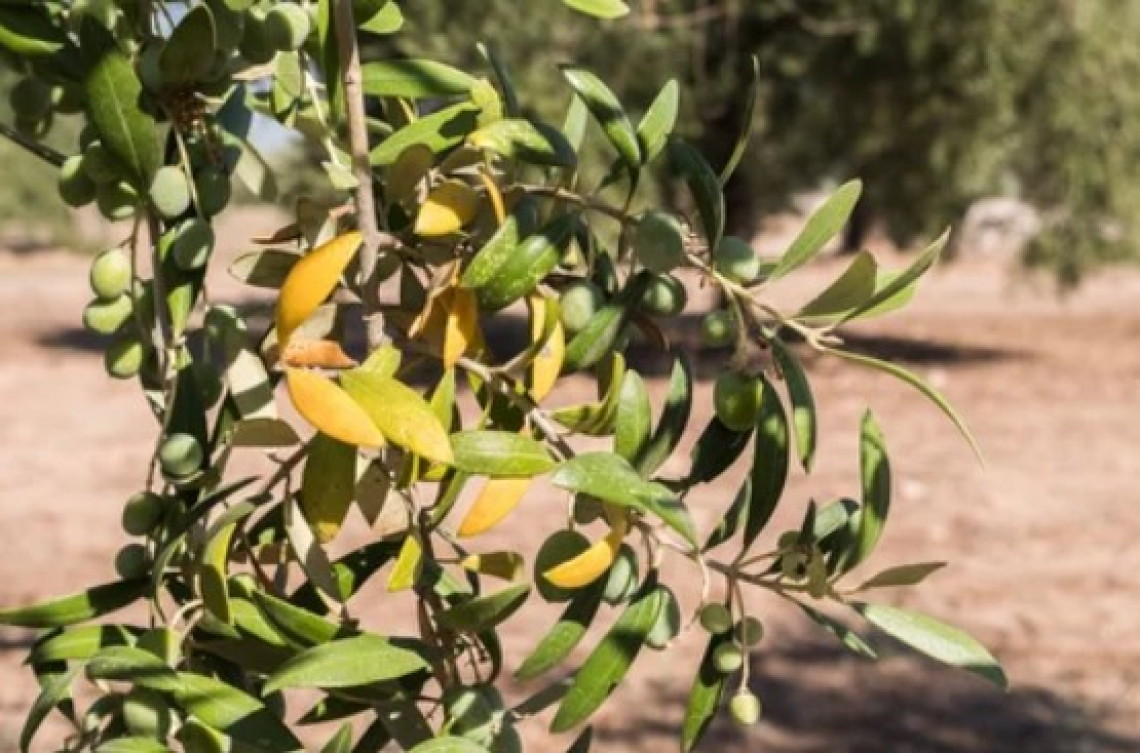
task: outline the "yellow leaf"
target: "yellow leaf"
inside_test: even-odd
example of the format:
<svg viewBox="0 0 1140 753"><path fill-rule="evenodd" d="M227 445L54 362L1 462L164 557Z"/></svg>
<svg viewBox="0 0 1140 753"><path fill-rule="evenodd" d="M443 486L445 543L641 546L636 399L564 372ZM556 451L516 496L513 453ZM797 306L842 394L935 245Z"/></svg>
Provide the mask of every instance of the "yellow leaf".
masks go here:
<svg viewBox="0 0 1140 753"><path fill-rule="evenodd" d="M301 367L315 367L331 369L345 369L357 366L357 362L345 353L338 342L327 340L307 340L299 339L289 343L285 348L282 358L283 363L288 366Z"/></svg>
<svg viewBox="0 0 1140 753"><path fill-rule="evenodd" d="M500 227L505 222L506 214L502 193L492 177L485 171L481 171L479 175L490 199L497 223Z"/></svg>
<svg viewBox="0 0 1140 753"><path fill-rule="evenodd" d="M546 341L533 360L531 367L531 396L535 402L540 402L552 391L562 370L566 347L565 332L560 321L556 321ZM541 309L535 305L531 323L531 331L532 341L538 342L545 332L545 317L553 314L549 307Z"/></svg>
<svg viewBox="0 0 1140 753"><path fill-rule="evenodd" d="M460 181L452 180L441 184L431 191L421 208L415 223L415 234L426 237L438 237L454 234L475 217L478 209L478 196L468 185Z"/></svg>
<svg viewBox="0 0 1140 753"><path fill-rule="evenodd" d="M445 313L445 325L443 331L441 353L445 369L451 369L466 352L476 339L478 327L478 310L476 297L472 291L454 286L446 291L436 299L436 303Z"/></svg>
<svg viewBox="0 0 1140 753"><path fill-rule="evenodd" d="M421 186L434 164L434 154L425 144L416 144L407 148L387 170L386 188L393 201L409 206L416 203Z"/></svg>
<svg viewBox="0 0 1140 753"><path fill-rule="evenodd" d="M628 528L624 520L619 519L605 537L577 556L543 573L544 577L552 584L561 588L574 589L583 587L593 582L606 572L616 559Z"/></svg>
<svg viewBox="0 0 1140 753"><path fill-rule="evenodd" d="M386 586L391 593L409 589L414 583L422 561L422 548L417 538L413 535L408 535L404 541Z"/></svg>
<svg viewBox="0 0 1140 753"><path fill-rule="evenodd" d="M299 414L307 421L323 433L346 444L369 447L380 447L385 445L385 438L366 412L350 397L348 393L329 379L314 372L289 367L286 371L286 379L289 395Z"/></svg>
<svg viewBox="0 0 1140 753"><path fill-rule="evenodd" d="M387 440L433 462L451 464L453 457L449 435L422 396L397 380L359 369L355 369L341 374L341 381L346 391Z"/></svg>
<svg viewBox="0 0 1140 753"><path fill-rule="evenodd" d="M513 580L521 573L524 563L523 557L518 553L510 551L499 551L486 553L469 555L459 562L462 567L471 571L507 580Z"/></svg>
<svg viewBox="0 0 1140 753"><path fill-rule="evenodd" d="M467 514L458 531L459 537L472 537L483 533L494 527L518 506L530 486L530 480L523 478L505 478L501 479L488 479Z"/></svg>
<svg viewBox="0 0 1140 753"><path fill-rule="evenodd" d="M336 287L342 274L355 255L362 242L362 236L357 232L349 232L315 249L301 259L290 271L281 288L277 304L276 323L278 341L284 348L294 332L327 298Z"/></svg>

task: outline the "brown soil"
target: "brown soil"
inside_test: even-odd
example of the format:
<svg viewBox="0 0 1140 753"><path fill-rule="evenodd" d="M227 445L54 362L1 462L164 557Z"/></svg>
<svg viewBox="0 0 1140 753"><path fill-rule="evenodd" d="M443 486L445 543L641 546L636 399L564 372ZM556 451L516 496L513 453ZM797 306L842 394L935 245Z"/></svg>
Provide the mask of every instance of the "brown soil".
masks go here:
<svg viewBox="0 0 1140 753"><path fill-rule="evenodd" d="M817 471L794 479L792 508L855 489L856 431L863 407L873 407L893 448L897 499L885 540L869 568L911 561L950 560L952 566L918 589L881 597L947 618L981 638L1002 658L1014 685L1007 695L882 642L878 664L845 656L789 608L759 594L750 602L772 629L753 665L754 686L766 705L766 721L746 735L719 721L707 750L858 752L1042 751L1046 753L1140 751L1140 610L1136 609L1140 521L1140 274L1133 271L1104 272L1067 299L1012 279L1002 268L960 265L940 271L927 282L910 314L853 327L847 334L853 347L905 362L939 386L966 414L987 455L983 470L941 415L908 388L888 378L829 360L812 361L824 436ZM76 255L53 253L30 256L0 255L0 400L4 406L0 432L0 604L13 606L111 578L111 558L123 541L118 522L120 502L138 487L155 427L133 384L111 383L102 374L99 345L77 325L86 294L86 261ZM630 681L597 716L600 750L671 750L699 649L699 636L686 635L670 655L644 654ZM21 721L35 694L35 683L21 662L31 636L27 631L0 628L0 752L14 750ZM706 526L725 508L740 470L693 497L698 519ZM486 545L537 539L555 522L520 514ZM555 612L543 609L508 623L507 638L527 647ZM838 262L824 262L792 286L789 296L802 298L837 274ZM271 218L257 217L235 226L233 238L269 229ZM696 579L680 564L669 571L686 582L681 595L691 603ZM366 621L383 598L372 592L363 607ZM564 750L568 739L536 745L536 750ZM543 740L536 724L527 738ZM49 750L47 734L36 749Z"/></svg>

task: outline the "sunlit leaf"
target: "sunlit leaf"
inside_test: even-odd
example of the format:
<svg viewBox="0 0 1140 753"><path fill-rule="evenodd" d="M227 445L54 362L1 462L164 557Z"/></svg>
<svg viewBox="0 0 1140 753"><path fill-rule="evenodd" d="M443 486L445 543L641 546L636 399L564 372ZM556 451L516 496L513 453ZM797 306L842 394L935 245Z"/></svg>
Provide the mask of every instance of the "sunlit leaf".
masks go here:
<svg viewBox="0 0 1140 753"><path fill-rule="evenodd" d="M365 94L380 97L389 97L411 99L421 99L465 95L470 91L475 79L459 69L432 60L406 58L365 63L362 67L362 83Z"/></svg>
<svg viewBox="0 0 1140 753"><path fill-rule="evenodd" d="M293 333L335 289L345 269L354 257L362 242L362 236L356 232L350 232L312 250L293 266L281 289L277 303L276 324L278 342L286 346Z"/></svg>
<svg viewBox="0 0 1140 753"><path fill-rule="evenodd" d="M564 4L582 13L604 19L615 19L626 15L630 12L628 5L621 0L563 0Z"/></svg>
<svg viewBox="0 0 1140 753"><path fill-rule="evenodd" d="M314 372L291 368L286 371L286 381L290 397L299 414L312 425L328 436L350 445L369 447L381 447L386 444L385 436L361 406L343 389L330 380Z"/></svg>
<svg viewBox="0 0 1140 753"><path fill-rule="evenodd" d="M918 563L893 567L880 572L857 587L855 591L864 591L879 588L900 587L917 585L925 580L931 574L945 567L946 562L930 562L926 563Z"/></svg>
<svg viewBox="0 0 1140 753"><path fill-rule="evenodd" d="M571 589L582 588L596 581L610 568L617 556L627 531L627 525L623 521L616 524L606 536L575 557L543 573L543 577L552 584L560 588Z"/></svg>
<svg viewBox="0 0 1140 753"><path fill-rule="evenodd" d="M813 462L817 443L818 429L818 422L814 397L806 374L799 360L793 351L779 339L774 339L771 344L776 361L783 376L789 395L792 411L792 423L795 435L797 453L805 470L810 472Z"/></svg>
<svg viewBox="0 0 1140 753"><path fill-rule="evenodd" d="M478 430L457 433L450 436L454 455L453 467L471 474L499 477L529 477L545 473L553 469L555 464L542 443L522 434L503 431Z"/></svg>
<svg viewBox="0 0 1140 753"><path fill-rule="evenodd" d="M29 606L0 609L0 625L31 628L50 628L67 626L82 622L114 612L136 601L146 593L149 579L132 579L97 586L82 592Z"/></svg>
<svg viewBox="0 0 1140 753"><path fill-rule="evenodd" d="M375 373L359 369L346 372L340 377L344 388L389 441L434 462L449 464L453 459L452 448L446 431L425 400L415 391L395 379L379 377Z"/></svg>
<svg viewBox="0 0 1140 753"><path fill-rule="evenodd" d="M287 662L266 680L264 692L269 693L286 688L344 688L395 679L430 668L419 653L394 645L388 639L367 634L337 640L309 649Z"/></svg>
<svg viewBox="0 0 1140 753"><path fill-rule="evenodd" d="M609 140L630 169L637 169L642 161L640 144L636 133L616 95L601 79L591 72L574 66L562 66L562 73L598 123ZM581 3L588 3L588 0L572 0Z"/></svg>
<svg viewBox="0 0 1140 753"><path fill-rule="evenodd" d="M862 193L862 183L856 180L843 185L818 209L812 214L799 234L782 256L777 266L770 275L769 279L775 280L800 267L813 259L831 239L835 237L848 221Z"/></svg>
<svg viewBox="0 0 1140 753"><path fill-rule="evenodd" d="M415 234L425 237L438 237L451 235L458 232L475 217L479 205L478 196L470 186L458 180L448 180L431 190L421 207L415 223Z"/></svg>
<svg viewBox="0 0 1140 753"><path fill-rule="evenodd" d="M526 478L504 478L502 479L489 479L483 486L457 531L458 536L466 538L479 535L489 530L499 523L517 507L532 483Z"/></svg>

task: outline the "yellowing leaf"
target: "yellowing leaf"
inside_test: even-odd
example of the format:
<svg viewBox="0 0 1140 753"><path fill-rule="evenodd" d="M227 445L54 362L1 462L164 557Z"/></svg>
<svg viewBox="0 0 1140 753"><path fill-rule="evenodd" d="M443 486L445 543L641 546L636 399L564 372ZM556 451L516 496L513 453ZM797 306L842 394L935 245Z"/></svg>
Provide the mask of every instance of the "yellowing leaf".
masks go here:
<svg viewBox="0 0 1140 753"><path fill-rule="evenodd" d="M552 391L562 370L566 348L565 332L560 321L556 319L551 329L547 328L545 318L552 315L558 316L549 306L542 307L532 306L531 329L532 342L538 342L549 331L546 340L532 362L530 392L534 401L540 402Z"/></svg>
<svg viewBox="0 0 1140 753"><path fill-rule="evenodd" d="M518 553L510 551L498 551L486 553L470 555L461 560L460 564L464 568L471 571L507 580L513 580L521 573L524 563L523 557Z"/></svg>
<svg viewBox="0 0 1140 753"><path fill-rule="evenodd" d="M327 340L303 340L299 339L291 342L286 346L282 355L282 361L286 366L301 367L315 367L331 369L345 369L357 366L357 362L345 353L338 342Z"/></svg>
<svg viewBox="0 0 1140 753"><path fill-rule="evenodd" d="M341 375L341 382L351 399L389 441L433 462L451 464L453 456L448 433L422 396L397 380L356 368Z"/></svg>
<svg viewBox="0 0 1140 753"><path fill-rule="evenodd" d="M505 478L501 479L490 479L486 482L458 530L459 537L472 537L483 533L494 527L519 505L530 486L530 480L525 478Z"/></svg>
<svg viewBox="0 0 1140 753"><path fill-rule="evenodd" d="M387 585L389 592L396 592L409 589L414 583L422 561L422 547L416 536L410 535L405 538L396 562L390 575Z"/></svg>
<svg viewBox="0 0 1140 753"><path fill-rule="evenodd" d="M446 369L452 369L462 356L481 342L478 326L478 310L476 297L472 291L455 286L444 290L432 298L422 330L423 337L438 351Z"/></svg>
<svg viewBox="0 0 1140 753"><path fill-rule="evenodd" d="M505 222L506 214L502 193L492 177L486 172L480 172L480 178L485 187L493 209L496 219L497 225L501 226Z"/></svg>
<svg viewBox="0 0 1140 753"><path fill-rule="evenodd" d="M605 537L577 556L543 573L544 577L552 584L560 588L573 589L584 587L595 581L606 572L616 559L629 525L620 519Z"/></svg>
<svg viewBox="0 0 1140 753"><path fill-rule="evenodd" d="M426 237L438 237L454 234L475 217L478 207L478 197L472 189L463 182L452 180L441 184L431 191L421 208L415 223L415 234Z"/></svg>
<svg viewBox="0 0 1140 753"><path fill-rule="evenodd" d="M278 342L285 346L294 332L325 300L336 287L341 276L361 245L363 237L357 232L349 232L313 250L295 264L282 285L277 305L276 322Z"/></svg>
<svg viewBox="0 0 1140 753"><path fill-rule="evenodd" d="M385 437L362 408L342 389L330 380L314 372L289 367L286 371L286 382L290 397L299 414L307 421L323 433L346 444L370 447L380 447L385 445Z"/></svg>

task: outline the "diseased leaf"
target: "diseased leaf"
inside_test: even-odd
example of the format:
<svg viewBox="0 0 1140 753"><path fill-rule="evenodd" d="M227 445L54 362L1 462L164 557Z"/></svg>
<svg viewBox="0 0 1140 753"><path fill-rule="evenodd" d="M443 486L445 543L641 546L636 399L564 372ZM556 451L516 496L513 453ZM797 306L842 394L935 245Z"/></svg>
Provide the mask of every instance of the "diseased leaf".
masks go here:
<svg viewBox="0 0 1140 753"><path fill-rule="evenodd" d="M456 631L476 633L491 629L507 620L524 604L530 593L530 585L525 583L510 586L493 594L476 597L451 607L436 615L439 626Z"/></svg>
<svg viewBox="0 0 1140 753"><path fill-rule="evenodd" d="M454 467L467 473L500 478L527 478L546 473L554 468L555 464L542 443L522 434L504 431L477 430L461 432L451 435L451 443L454 454Z"/></svg>
<svg viewBox="0 0 1140 753"><path fill-rule="evenodd" d="M802 266L812 260L832 238L838 234L850 217L862 193L862 183L856 180L844 184L818 209L812 214L799 234L786 251L768 279L775 280Z"/></svg>
<svg viewBox="0 0 1140 753"><path fill-rule="evenodd" d="M641 150L637 135L620 102L612 90L593 73L575 66L562 66L562 73L598 123L629 169L637 170L642 162ZM584 2L584 0L572 0L576 2Z"/></svg>
<svg viewBox="0 0 1140 753"><path fill-rule="evenodd" d="M414 232L421 237L436 238L448 236L457 233L476 216L479 206L478 196L472 188L460 180L447 180L431 190L421 206L415 222Z"/></svg>
<svg viewBox="0 0 1140 753"><path fill-rule="evenodd" d="M346 391L371 419L373 423L389 441L434 462L449 464L453 461L453 453L447 433L425 400L415 391L395 379L380 377L366 370L356 369L341 374L341 381Z"/></svg>
<svg viewBox="0 0 1140 753"><path fill-rule="evenodd" d="M624 520L619 520L605 537L570 559L542 573L543 578L551 584L561 589L575 589L582 588L598 581L601 576L608 571L618 556L628 528Z"/></svg>
<svg viewBox="0 0 1140 753"><path fill-rule="evenodd" d="M1007 679L999 663L988 650L973 638L961 630L924 615L890 606L858 603L853 607L872 624L893 637L920 652L943 663L970 671L986 679L1003 689L1008 687Z"/></svg>
<svg viewBox="0 0 1140 753"><path fill-rule="evenodd" d="M362 67L363 88L366 95L409 99L430 99L468 94L475 82L474 78L459 69L435 61L420 59L401 59L365 63Z"/></svg>
<svg viewBox="0 0 1140 753"><path fill-rule="evenodd" d="M625 676L641 649L649 632L657 621L665 602L664 592L656 585L655 579L651 575L640 592L622 614L608 633L590 655L576 674L570 689L559 707L551 726L553 732L564 732L589 718L604 702Z"/></svg>
<svg viewBox="0 0 1140 753"><path fill-rule="evenodd" d="M417 652L394 645L387 639L369 633L337 640L311 648L287 662L266 680L264 693L291 688L345 688L400 678L430 667Z"/></svg>
<svg viewBox="0 0 1140 753"><path fill-rule="evenodd" d="M49 628L62 627L84 622L116 611L136 601L147 592L149 579L143 578L115 582L98 586L79 593L24 607L0 609L0 625L31 628Z"/></svg>

